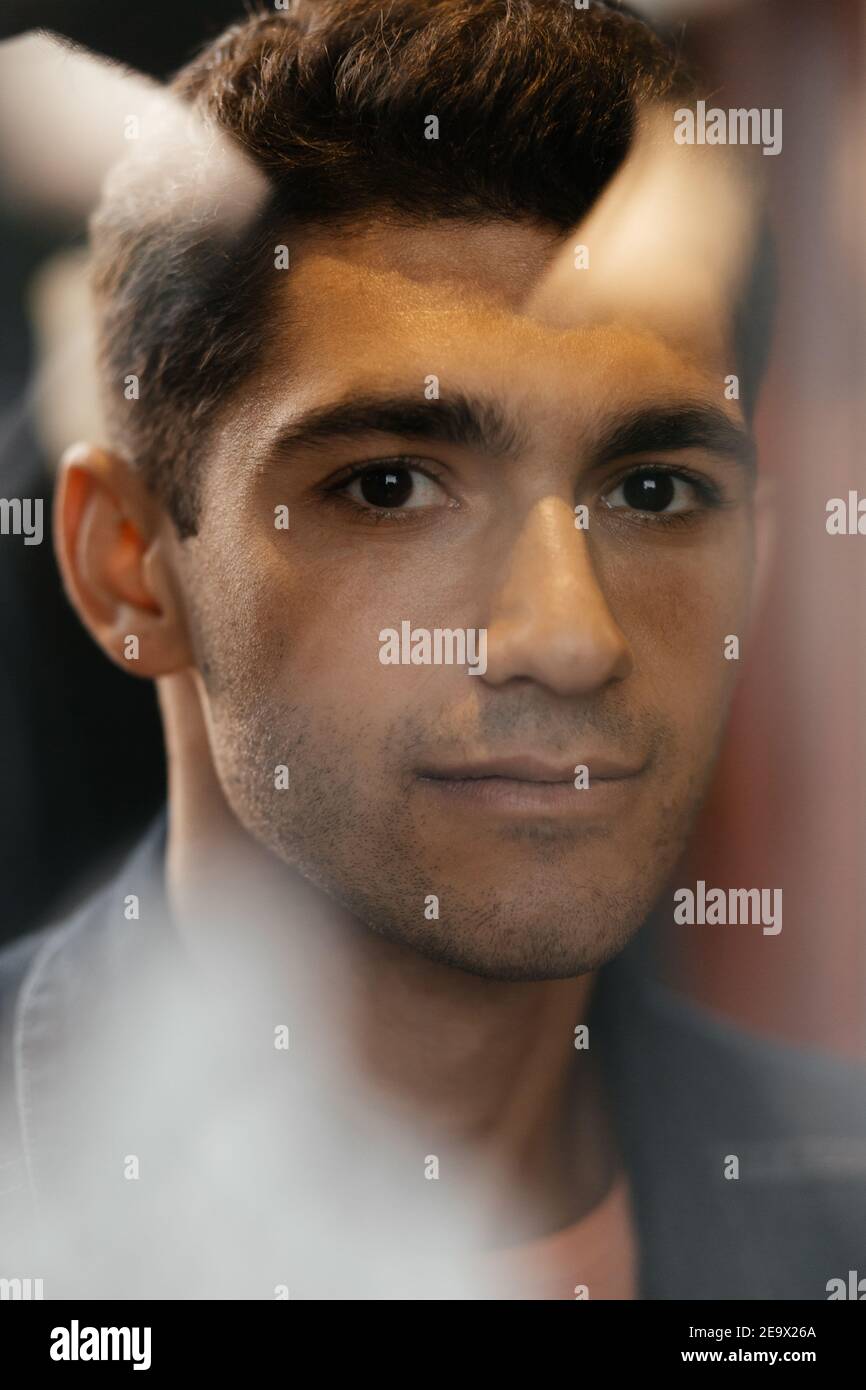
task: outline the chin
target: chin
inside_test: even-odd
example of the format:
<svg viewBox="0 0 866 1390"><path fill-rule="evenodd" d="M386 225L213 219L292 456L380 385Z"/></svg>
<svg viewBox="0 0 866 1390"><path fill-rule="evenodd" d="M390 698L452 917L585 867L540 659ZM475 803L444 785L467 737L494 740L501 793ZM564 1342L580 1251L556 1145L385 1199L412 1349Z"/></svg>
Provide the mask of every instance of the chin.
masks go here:
<svg viewBox="0 0 866 1390"><path fill-rule="evenodd" d="M540 920L535 907L524 916L516 916L513 909L506 915L495 916L495 909L473 914L450 913L448 921L428 924L438 929L420 933L416 924L376 921L368 922L375 931L441 965L489 980L524 983L573 978L596 971L622 951L640 926L646 912L630 913L626 919L600 920L595 913L588 920L575 911L564 921L561 902Z"/></svg>

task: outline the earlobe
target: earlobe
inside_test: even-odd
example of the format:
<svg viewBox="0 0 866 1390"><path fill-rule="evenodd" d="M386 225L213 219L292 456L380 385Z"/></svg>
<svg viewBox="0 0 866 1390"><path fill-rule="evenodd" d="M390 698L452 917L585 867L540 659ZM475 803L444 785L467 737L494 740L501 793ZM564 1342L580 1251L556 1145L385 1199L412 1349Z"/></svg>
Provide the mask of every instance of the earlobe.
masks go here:
<svg viewBox="0 0 866 1390"><path fill-rule="evenodd" d="M76 445L65 453L60 468L54 506L55 547L66 593L87 629L110 659L132 674L154 679L189 665L189 651L182 609L168 575L164 543L165 520L157 503L130 465L118 456L88 445Z"/></svg>

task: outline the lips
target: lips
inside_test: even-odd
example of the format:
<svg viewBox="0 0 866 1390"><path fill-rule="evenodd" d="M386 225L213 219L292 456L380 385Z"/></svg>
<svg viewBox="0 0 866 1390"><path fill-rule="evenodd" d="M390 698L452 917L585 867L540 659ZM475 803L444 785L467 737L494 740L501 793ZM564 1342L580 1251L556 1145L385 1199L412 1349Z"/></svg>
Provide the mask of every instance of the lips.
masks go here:
<svg viewBox="0 0 866 1390"><path fill-rule="evenodd" d="M584 766L588 768L590 786L595 781L616 781L638 776L645 764L615 755L587 751L575 753L573 757L566 760L560 755L556 757L533 753L521 753L460 762L446 762L421 770L420 777L432 780L460 782L500 779L513 782L557 785L574 783L576 767Z"/></svg>
<svg viewBox="0 0 866 1390"><path fill-rule="evenodd" d="M569 836L587 832L610 834L640 802L641 775L648 763L600 750L583 750L570 756L534 751L456 760L444 760L419 771L417 785L420 793L459 817L465 815L477 826L479 815L492 819L491 823L561 822ZM578 778L574 769L582 766L588 768L588 778Z"/></svg>

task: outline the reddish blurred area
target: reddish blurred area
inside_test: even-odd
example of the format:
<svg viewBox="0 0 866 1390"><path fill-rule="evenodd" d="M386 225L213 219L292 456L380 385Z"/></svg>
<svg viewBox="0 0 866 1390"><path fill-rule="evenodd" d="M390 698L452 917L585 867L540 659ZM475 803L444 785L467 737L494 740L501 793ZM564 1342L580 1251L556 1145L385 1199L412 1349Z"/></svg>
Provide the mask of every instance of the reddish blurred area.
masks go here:
<svg viewBox="0 0 866 1390"><path fill-rule="evenodd" d="M780 302L773 363L757 421L761 463L776 479L778 502L777 556L714 788L679 883L685 886L704 878L708 887L783 888L783 929L776 937L749 926L662 926L662 970L673 983L756 1030L866 1060L866 889L862 848L866 837L864 597L866 537L827 535L826 502L854 490L866 498L866 342L866 198L863 193L866 158L866 7L856 0L755 0L722 14L689 23L684 40L710 80L713 106L783 108L784 146L781 155L766 160L779 262Z"/></svg>

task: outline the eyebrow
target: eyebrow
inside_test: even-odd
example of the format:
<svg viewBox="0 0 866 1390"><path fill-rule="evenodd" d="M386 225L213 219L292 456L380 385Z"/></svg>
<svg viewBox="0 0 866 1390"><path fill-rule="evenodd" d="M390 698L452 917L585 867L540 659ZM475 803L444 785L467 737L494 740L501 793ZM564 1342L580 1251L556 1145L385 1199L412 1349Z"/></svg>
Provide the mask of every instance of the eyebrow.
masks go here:
<svg viewBox="0 0 866 1390"><path fill-rule="evenodd" d="M599 466L631 455L699 448L730 459L751 474L756 468L756 450L752 433L747 427L734 421L719 408L708 405L686 404L636 409L619 418L605 431L593 450L593 465Z"/></svg>
<svg viewBox="0 0 866 1390"><path fill-rule="evenodd" d="M419 400L417 396L375 396L353 397L310 411L280 431L270 451L279 456L298 450L312 450L342 439L376 433L447 443L476 449L494 457L516 458L527 445L523 434L493 402L458 392L445 399Z"/></svg>
<svg viewBox="0 0 866 1390"><path fill-rule="evenodd" d="M446 399L420 400L416 395L354 396L309 411L280 430L267 452L277 460L298 451L324 448L338 440L376 434L446 443L474 449L496 458L516 459L528 448L528 437L515 421L510 421L496 402L457 391ZM732 460L752 473L755 468L755 445L750 431L719 408L705 404L684 403L672 405L639 407L613 418L590 449L586 466L597 468L630 455L701 448Z"/></svg>

